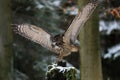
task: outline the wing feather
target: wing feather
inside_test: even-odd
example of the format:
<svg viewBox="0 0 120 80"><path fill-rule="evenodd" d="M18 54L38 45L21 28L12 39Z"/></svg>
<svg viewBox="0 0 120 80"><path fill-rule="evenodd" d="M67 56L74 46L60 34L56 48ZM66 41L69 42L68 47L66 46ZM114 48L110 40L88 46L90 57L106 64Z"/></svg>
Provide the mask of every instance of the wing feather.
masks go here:
<svg viewBox="0 0 120 80"><path fill-rule="evenodd" d="M11 25L15 28L13 28L15 32L24 37L36 43L37 43L46 48L53 52L58 53L58 51L53 47L52 46L51 35L47 33L47 32L40 28L33 25L27 24L22 24L20 25L15 24Z"/></svg>
<svg viewBox="0 0 120 80"><path fill-rule="evenodd" d="M71 24L65 33L63 38L64 42L69 43L70 43L71 40L73 44L74 43L78 35L80 30L84 25L85 23L89 18L95 9L97 5L97 3L93 2L95 3L89 3L84 7L82 9L78 14L77 16L76 14L76 16Z"/></svg>

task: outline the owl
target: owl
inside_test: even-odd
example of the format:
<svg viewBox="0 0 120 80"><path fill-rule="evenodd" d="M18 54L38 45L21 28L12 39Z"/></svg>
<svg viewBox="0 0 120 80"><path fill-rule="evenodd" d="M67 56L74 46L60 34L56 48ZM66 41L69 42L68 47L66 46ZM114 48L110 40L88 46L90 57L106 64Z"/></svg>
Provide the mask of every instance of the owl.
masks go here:
<svg viewBox="0 0 120 80"><path fill-rule="evenodd" d="M58 54L58 61L60 61L64 58L63 57L67 56L71 54L71 52L77 52L79 50L79 46L76 45L75 42L77 39L78 33L79 35L80 30L84 25L91 15L97 6L98 5L97 2L92 2L88 3L85 7L84 6L81 10L76 16L69 27L63 34L57 35L54 36L46 32L46 31L39 27L29 24L12 24L13 30L13 31L26 38L34 42L39 44L45 48L46 48L51 51Z"/></svg>

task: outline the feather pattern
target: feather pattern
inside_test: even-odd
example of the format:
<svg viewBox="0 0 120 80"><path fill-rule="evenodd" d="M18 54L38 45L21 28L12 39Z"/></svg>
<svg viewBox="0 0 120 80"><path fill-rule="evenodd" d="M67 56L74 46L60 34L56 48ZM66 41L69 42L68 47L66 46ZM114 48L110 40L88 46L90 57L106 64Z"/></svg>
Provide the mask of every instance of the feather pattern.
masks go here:
<svg viewBox="0 0 120 80"><path fill-rule="evenodd" d="M74 42L75 44L75 41L79 33L81 28L83 27L85 23L89 18L95 9L97 5L97 3L89 3L83 8L82 9L78 14L79 15L76 15L75 19L73 21L70 26L67 30L64 35L64 42L69 43L70 43L71 40L73 44Z"/></svg>
<svg viewBox="0 0 120 80"><path fill-rule="evenodd" d="M75 52L79 50L79 47L75 45L74 44L80 30L84 25L91 15L95 9L97 5L97 3L88 3L78 14L73 21L70 26L64 34L64 35L61 36L63 37L59 36L54 36L54 37L52 36L42 29L33 25L27 24L23 24L19 25L15 24L11 25L14 27L14 31L24 37L30 40L39 44L53 52L58 53L59 53L58 61L61 61L63 57L68 55L72 52ZM71 42L72 40L72 44Z"/></svg>
<svg viewBox="0 0 120 80"><path fill-rule="evenodd" d="M52 42L51 37L53 37L42 29L33 25L27 24L23 24L19 25L13 24L14 25L11 25L15 27L13 28L15 32L24 37L34 42L39 44L53 52L58 53L59 53L57 49L56 51L56 48L52 47Z"/></svg>

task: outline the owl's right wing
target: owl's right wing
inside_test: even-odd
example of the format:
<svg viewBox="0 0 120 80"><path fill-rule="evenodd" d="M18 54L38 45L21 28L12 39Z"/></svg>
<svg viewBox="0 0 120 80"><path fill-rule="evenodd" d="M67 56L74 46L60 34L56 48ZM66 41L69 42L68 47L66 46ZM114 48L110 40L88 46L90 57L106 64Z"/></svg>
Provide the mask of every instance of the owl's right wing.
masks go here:
<svg viewBox="0 0 120 80"><path fill-rule="evenodd" d="M58 52L53 46L52 48L52 44L51 35L47 33L47 32L40 28L33 25L27 24L23 24L19 25L15 24L12 24L13 30L18 34L36 43L37 43L46 48L53 52L58 53Z"/></svg>
<svg viewBox="0 0 120 80"><path fill-rule="evenodd" d="M76 16L69 27L65 33L63 38L64 42L69 43L70 43L70 41L73 43L75 43L75 39L76 40L81 28L82 28L87 21L90 17L98 5L98 2L91 2L89 3L84 7L82 9L78 14L77 16L76 14Z"/></svg>

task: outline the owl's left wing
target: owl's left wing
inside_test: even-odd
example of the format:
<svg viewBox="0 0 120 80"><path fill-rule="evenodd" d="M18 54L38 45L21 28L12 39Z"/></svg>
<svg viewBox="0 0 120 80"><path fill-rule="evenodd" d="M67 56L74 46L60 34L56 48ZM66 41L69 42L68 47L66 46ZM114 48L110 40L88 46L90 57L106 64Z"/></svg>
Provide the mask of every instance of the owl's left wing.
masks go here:
<svg viewBox="0 0 120 80"><path fill-rule="evenodd" d="M82 27L83 27L85 23L89 18L97 6L98 3L96 2L91 3L93 2L91 2L89 3L84 7L82 9L78 14L77 16L76 14L76 16L67 30L64 35L63 40L64 42L69 43L70 43L70 40L73 44L74 43L78 35L81 28Z"/></svg>

